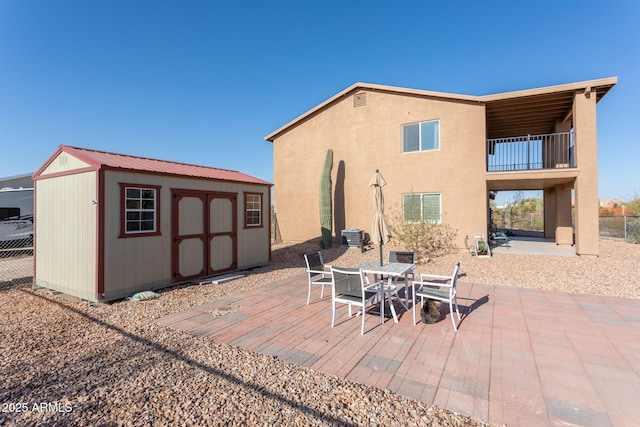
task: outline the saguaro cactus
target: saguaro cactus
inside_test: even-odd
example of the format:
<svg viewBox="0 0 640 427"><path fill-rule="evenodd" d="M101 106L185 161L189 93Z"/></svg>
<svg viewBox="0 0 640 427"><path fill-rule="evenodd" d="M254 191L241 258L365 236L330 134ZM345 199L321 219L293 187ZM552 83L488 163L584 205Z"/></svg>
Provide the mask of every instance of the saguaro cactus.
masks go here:
<svg viewBox="0 0 640 427"><path fill-rule="evenodd" d="M328 148L320 183L320 196L319 200L321 232L322 238L322 248L328 248L331 246L332 240L332 190L331 171L333 162L333 150Z"/></svg>

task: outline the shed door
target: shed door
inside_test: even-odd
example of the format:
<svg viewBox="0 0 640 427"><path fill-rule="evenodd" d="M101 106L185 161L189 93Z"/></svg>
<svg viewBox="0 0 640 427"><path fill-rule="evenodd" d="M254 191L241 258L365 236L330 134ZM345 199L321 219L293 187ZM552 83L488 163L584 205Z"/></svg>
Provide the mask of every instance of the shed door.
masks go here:
<svg viewBox="0 0 640 427"><path fill-rule="evenodd" d="M173 194L172 211L172 235L173 239L172 258L172 266L174 281L180 281L191 278L208 276L237 269L237 196L233 193L221 193L201 192L185 190L175 190Z"/></svg>
<svg viewBox="0 0 640 427"><path fill-rule="evenodd" d="M209 274L214 274L237 269L237 198L236 194L224 193L214 193L208 195L207 200L208 211L207 215L208 221L208 254Z"/></svg>

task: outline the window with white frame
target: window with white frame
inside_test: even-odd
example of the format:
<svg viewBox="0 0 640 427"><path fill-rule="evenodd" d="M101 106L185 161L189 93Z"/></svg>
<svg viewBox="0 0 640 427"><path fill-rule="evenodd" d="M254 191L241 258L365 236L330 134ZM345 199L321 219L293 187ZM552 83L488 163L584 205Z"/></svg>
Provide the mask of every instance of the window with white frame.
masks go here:
<svg viewBox="0 0 640 427"><path fill-rule="evenodd" d="M412 152L438 150L440 146L439 126L440 122L439 120L433 120L413 124L403 125L403 153Z"/></svg>
<svg viewBox="0 0 640 427"><path fill-rule="evenodd" d="M423 193L421 194L407 194L403 195L403 218L404 222L425 222L438 224L442 222L441 199L441 193Z"/></svg>
<svg viewBox="0 0 640 427"><path fill-rule="evenodd" d="M124 207L125 205L124 234L130 234L155 233L157 229L157 188L136 187L126 186L124 189Z"/></svg>
<svg viewBox="0 0 640 427"><path fill-rule="evenodd" d="M262 226L262 194L258 193L245 193L245 227L258 227Z"/></svg>

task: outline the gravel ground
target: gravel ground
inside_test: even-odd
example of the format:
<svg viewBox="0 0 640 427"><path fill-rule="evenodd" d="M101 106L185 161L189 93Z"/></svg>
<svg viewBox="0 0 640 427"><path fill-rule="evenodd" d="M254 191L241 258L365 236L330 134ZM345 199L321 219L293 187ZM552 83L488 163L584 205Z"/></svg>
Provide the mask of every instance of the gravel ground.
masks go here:
<svg viewBox="0 0 640 427"><path fill-rule="evenodd" d="M484 426L489 424L386 391L358 384L235 347L161 327L154 322L162 316L305 271L302 254L318 250L315 244L274 244L272 265L245 272L247 277L220 285L180 286L163 290L161 298L141 303L127 301L96 305L42 290L32 291L29 285L6 283L0 286L0 379L0 425L154 426L177 425L367 425ZM602 240L599 258L530 256L497 253L490 259L476 259L467 252L456 253L418 267L417 272L449 274L456 260L462 259L463 265L461 281L634 298L640 298L640 246ZM354 265L362 261L379 259L377 248L362 253L358 250L336 247L322 252L326 262L336 265Z"/></svg>

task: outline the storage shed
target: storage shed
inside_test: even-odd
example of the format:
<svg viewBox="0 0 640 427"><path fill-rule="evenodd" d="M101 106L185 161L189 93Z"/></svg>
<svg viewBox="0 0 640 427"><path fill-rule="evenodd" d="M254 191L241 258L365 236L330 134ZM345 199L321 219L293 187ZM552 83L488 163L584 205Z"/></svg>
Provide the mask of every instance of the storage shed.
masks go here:
<svg viewBox="0 0 640 427"><path fill-rule="evenodd" d="M123 298L141 290L156 289L198 278L265 265L270 262L270 183L236 171L178 163L61 145L33 176L35 187L35 285L93 301L102 302Z"/></svg>

